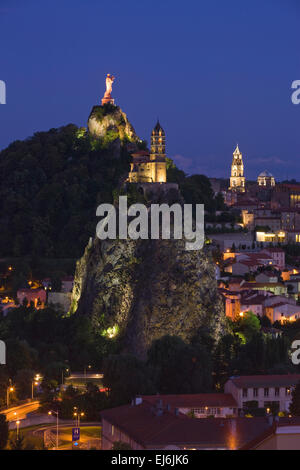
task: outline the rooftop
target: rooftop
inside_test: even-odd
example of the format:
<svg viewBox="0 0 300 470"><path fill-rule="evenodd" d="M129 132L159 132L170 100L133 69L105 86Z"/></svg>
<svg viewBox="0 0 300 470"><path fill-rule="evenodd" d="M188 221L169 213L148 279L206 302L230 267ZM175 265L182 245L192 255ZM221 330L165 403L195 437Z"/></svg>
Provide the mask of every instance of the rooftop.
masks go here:
<svg viewBox="0 0 300 470"><path fill-rule="evenodd" d="M285 375L263 375L241 376L234 376L229 379L239 388L256 387L256 388L263 387L289 387L297 384L300 380L300 374L287 374Z"/></svg>
<svg viewBox="0 0 300 470"><path fill-rule="evenodd" d="M146 401L151 404L157 404L158 400L162 400L163 405L169 405L173 408L196 408L208 406L219 407L237 407L237 404L231 394L223 393L204 393L200 394L192 394L170 395L158 395L144 396L142 397L143 401Z"/></svg>
<svg viewBox="0 0 300 470"><path fill-rule="evenodd" d="M140 405L126 405L111 409L105 410L101 412L101 417L117 427L123 432L129 436L143 447L154 448L161 446L165 447L170 445L211 448L238 448L253 440L259 435L268 429L271 426L266 418L237 418L233 419L227 418L214 418L192 419L180 413L177 417L174 412L164 411L161 415L155 414L154 406L144 400Z"/></svg>

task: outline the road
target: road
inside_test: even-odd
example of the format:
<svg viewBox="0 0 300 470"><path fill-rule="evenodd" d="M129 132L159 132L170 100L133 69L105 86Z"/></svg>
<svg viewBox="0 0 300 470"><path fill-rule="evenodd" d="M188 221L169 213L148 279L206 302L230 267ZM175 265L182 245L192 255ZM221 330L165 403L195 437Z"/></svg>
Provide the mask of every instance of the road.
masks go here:
<svg viewBox="0 0 300 470"><path fill-rule="evenodd" d="M21 405L9 408L10 409L2 410L0 413L6 415L6 419L10 422L14 421L19 420L25 419L29 413L31 413L35 411L39 408L40 404L39 401L34 401L32 402L26 403Z"/></svg>

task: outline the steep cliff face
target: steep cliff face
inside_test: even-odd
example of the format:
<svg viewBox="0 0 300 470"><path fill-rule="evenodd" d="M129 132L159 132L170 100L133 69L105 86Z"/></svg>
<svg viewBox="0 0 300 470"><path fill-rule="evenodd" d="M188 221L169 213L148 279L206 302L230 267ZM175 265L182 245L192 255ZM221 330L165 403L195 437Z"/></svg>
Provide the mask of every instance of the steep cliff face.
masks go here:
<svg viewBox="0 0 300 470"><path fill-rule="evenodd" d="M93 107L88 120L88 130L92 136L100 138L118 138L122 141L127 140L133 143L137 143L139 139L135 132L134 128L128 120L126 115L119 107L110 104L106 104L102 106L95 106Z"/></svg>
<svg viewBox="0 0 300 470"><path fill-rule="evenodd" d="M120 336L123 349L143 357L152 341L167 334L177 335L188 341L200 326L204 326L210 329L213 336L217 339L225 329L225 321L223 305L218 293L214 273L214 266L208 254L203 251L186 251L183 240L127 240L101 241L97 239L88 246L82 259L78 261L73 292L72 311L80 315L88 315L95 329L110 338Z"/></svg>

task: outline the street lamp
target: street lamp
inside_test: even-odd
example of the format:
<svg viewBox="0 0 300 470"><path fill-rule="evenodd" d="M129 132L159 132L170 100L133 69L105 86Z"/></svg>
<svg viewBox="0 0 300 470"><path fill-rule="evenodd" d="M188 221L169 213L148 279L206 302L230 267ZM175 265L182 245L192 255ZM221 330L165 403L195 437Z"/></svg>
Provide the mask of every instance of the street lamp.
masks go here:
<svg viewBox="0 0 300 470"><path fill-rule="evenodd" d="M62 385L64 385L64 369L62 369ZM66 368L65 371L67 374L69 372L69 368Z"/></svg>
<svg viewBox="0 0 300 470"><path fill-rule="evenodd" d="M9 394L14 391L14 387L11 385L10 384L7 388L7 408L9 408Z"/></svg>
<svg viewBox="0 0 300 470"><path fill-rule="evenodd" d="M58 450L58 424L59 416L58 411L52 411L52 410L48 412L48 416L49 415L55 414L56 416L56 450Z"/></svg>
<svg viewBox="0 0 300 470"><path fill-rule="evenodd" d="M75 418L76 426L79 427L80 427L80 417L82 417L86 414L82 411L81 412L79 411L75 411L73 414L73 415ZM77 407L74 407L74 410L77 410Z"/></svg>
<svg viewBox="0 0 300 470"><path fill-rule="evenodd" d="M33 380L32 381L32 392L31 397L33 401L34 395L34 386L38 386L40 381L41 381L42 377L41 378L40 374L36 374Z"/></svg>
<svg viewBox="0 0 300 470"><path fill-rule="evenodd" d="M16 421L17 431L17 440L19 437L19 430L20 420L18 420Z"/></svg>
<svg viewBox="0 0 300 470"><path fill-rule="evenodd" d="M38 384L38 382L34 381L32 381L32 397L31 397L33 401L34 397L34 386L37 386Z"/></svg>
<svg viewBox="0 0 300 470"><path fill-rule="evenodd" d="M89 365L87 367L86 367L84 367L84 376L86 380L86 370L87 368L88 367L88 369L92 369L90 368L93 366Z"/></svg>

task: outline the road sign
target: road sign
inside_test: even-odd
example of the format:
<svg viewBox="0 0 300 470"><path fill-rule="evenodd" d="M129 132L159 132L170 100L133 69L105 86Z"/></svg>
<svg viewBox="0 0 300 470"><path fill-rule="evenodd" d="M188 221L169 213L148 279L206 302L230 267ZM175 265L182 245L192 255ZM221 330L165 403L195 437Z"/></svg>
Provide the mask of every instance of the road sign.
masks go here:
<svg viewBox="0 0 300 470"><path fill-rule="evenodd" d="M80 439L80 428L78 427L74 427L76 428L72 428L72 439L73 443L75 441L79 441Z"/></svg>

